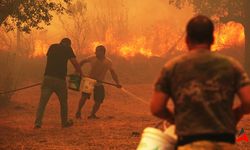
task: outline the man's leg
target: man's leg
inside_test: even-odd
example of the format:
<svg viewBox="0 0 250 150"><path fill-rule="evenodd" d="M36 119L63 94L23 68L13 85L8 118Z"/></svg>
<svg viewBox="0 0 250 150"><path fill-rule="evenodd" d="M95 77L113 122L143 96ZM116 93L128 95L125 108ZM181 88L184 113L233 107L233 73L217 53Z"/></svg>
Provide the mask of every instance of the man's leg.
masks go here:
<svg viewBox="0 0 250 150"><path fill-rule="evenodd" d="M72 121L68 121L68 94L66 83L65 81L61 81L58 85L58 87L57 87L55 92L59 99L60 104L61 120L62 127L68 127L73 125L73 122Z"/></svg>
<svg viewBox="0 0 250 150"><path fill-rule="evenodd" d="M93 104L91 115L87 118L92 119L99 119L96 115L96 114L99 109L101 105L101 103L95 102L94 106Z"/></svg>
<svg viewBox="0 0 250 150"><path fill-rule="evenodd" d="M82 95L79 101L78 110L77 108L76 117L78 119L82 118L81 117L81 112L82 108L85 104L87 99L91 98L90 97L90 94L86 93L82 93Z"/></svg>
<svg viewBox="0 0 250 150"><path fill-rule="evenodd" d="M105 97L105 90L103 85L99 85L101 86L95 86L94 91L94 99L95 103L92 109L91 115L87 118L91 119L98 119L98 116L97 118L96 114L100 108L101 105Z"/></svg>
<svg viewBox="0 0 250 150"><path fill-rule="evenodd" d="M46 105L47 105L49 99L53 92L51 88L50 90L50 88L43 85L42 84L41 93L40 100L37 111L36 116L35 124L35 128L40 128L42 124L42 121Z"/></svg>

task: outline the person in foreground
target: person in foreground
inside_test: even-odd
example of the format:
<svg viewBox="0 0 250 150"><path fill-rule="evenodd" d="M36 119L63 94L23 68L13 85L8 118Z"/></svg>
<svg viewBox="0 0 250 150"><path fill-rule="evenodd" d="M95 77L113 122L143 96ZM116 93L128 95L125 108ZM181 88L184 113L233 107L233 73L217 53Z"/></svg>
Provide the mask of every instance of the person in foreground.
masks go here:
<svg viewBox="0 0 250 150"><path fill-rule="evenodd" d="M113 79L117 85L117 88L121 88L120 81L119 83L118 77L112 66L112 61L108 58L105 56L106 50L106 48L102 45L100 45L96 47L95 56L91 56L81 61L80 64L81 66L87 63L90 63L91 67L90 73L88 77L89 77L98 81L103 81L105 78L107 71L110 71L111 75ZM96 113L99 109L105 97L105 90L103 84L99 83L97 83L94 88L94 93L93 91L94 96L94 100L95 102L93 106L92 111L88 119L96 119L100 118L96 116ZM81 110L85 103L87 99L90 99L91 94L83 92L81 98L80 97L78 108L76 114L76 118L79 119L81 118Z"/></svg>
<svg viewBox="0 0 250 150"><path fill-rule="evenodd" d="M54 93L58 96L60 104L61 112L61 123L62 127L69 127L73 125L73 121L72 120L68 120L68 107L67 98L68 100L66 81L65 82L67 71L67 63L69 59L70 61L76 70L82 76L82 72L78 63L76 59L76 57L71 47L71 40L67 38L63 38L59 44L52 44L49 48L48 52L47 53L47 62L44 77L41 88L41 93L40 100L37 111L36 115L35 126L34 128L41 128L43 115L44 115L45 108L49 100L50 96Z"/></svg>
<svg viewBox="0 0 250 150"><path fill-rule="evenodd" d="M189 52L167 62L162 71L155 85L155 89L151 103L151 110L152 114L167 121L176 125L176 133L178 137L177 148L179 150L226 150L235 149L235 142L236 126L244 114L250 113L250 80L247 74L239 62L229 57L224 56L217 53L211 52L211 46L214 40L213 31L214 33L214 26L211 20L205 16L200 15L191 19L188 23L186 29L186 42ZM242 103L233 109L234 97L237 93L241 102ZM174 103L174 111L172 111L166 106L170 97Z"/></svg>

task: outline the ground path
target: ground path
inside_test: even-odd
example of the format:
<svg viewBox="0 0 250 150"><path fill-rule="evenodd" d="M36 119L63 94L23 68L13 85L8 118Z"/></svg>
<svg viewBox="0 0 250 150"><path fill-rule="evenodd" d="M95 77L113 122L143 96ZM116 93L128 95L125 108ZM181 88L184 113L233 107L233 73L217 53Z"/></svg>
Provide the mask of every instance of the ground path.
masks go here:
<svg viewBox="0 0 250 150"><path fill-rule="evenodd" d="M149 126L153 126L160 121L150 115L148 106L132 98L115 88L111 87L107 87L107 97L98 115L102 118L98 120L88 120L87 117L90 113L93 102L92 100L88 101L82 112L83 116L83 120L77 121L74 119L75 123L73 127L65 129L60 128L59 103L55 95L52 96L47 106L42 129L36 130L33 129L34 116L38 101L40 92L39 87L35 87L15 94L11 103L6 106L0 106L0 150L61 150L59 149L69 150L131 150L135 149L140 139L137 133L141 133L144 128ZM141 85L128 85L124 87L145 100L150 100L152 85ZM79 97L79 93L71 91L69 93L69 116L73 117L76 109ZM246 116L240 123L238 128L244 128L250 140L250 116ZM244 150L250 149L250 143L242 142L238 144L239 149Z"/></svg>

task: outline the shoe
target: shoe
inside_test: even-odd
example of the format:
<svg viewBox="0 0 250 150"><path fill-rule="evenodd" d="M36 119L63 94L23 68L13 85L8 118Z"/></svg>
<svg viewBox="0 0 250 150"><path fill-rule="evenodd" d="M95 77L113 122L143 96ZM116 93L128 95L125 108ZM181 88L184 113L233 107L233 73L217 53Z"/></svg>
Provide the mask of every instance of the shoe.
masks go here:
<svg viewBox="0 0 250 150"><path fill-rule="evenodd" d="M76 119L81 119L81 113L79 112L78 111L75 115Z"/></svg>
<svg viewBox="0 0 250 150"><path fill-rule="evenodd" d="M87 117L89 118L87 119L101 119L95 115L91 115Z"/></svg>
<svg viewBox="0 0 250 150"><path fill-rule="evenodd" d="M62 128L67 128L73 126L73 121L74 120L70 119L63 125L62 124Z"/></svg>
<svg viewBox="0 0 250 150"><path fill-rule="evenodd" d="M41 125L36 125L35 124L34 129L40 129L41 127Z"/></svg>

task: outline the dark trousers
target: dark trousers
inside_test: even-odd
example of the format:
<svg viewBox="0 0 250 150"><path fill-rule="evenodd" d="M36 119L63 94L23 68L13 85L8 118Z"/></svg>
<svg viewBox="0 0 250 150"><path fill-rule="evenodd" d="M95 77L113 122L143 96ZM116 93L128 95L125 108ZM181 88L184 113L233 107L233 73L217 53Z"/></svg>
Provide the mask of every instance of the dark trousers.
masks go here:
<svg viewBox="0 0 250 150"><path fill-rule="evenodd" d="M67 88L66 81L62 79L54 78L56 77L45 76L41 87L41 93L40 100L37 111L36 116L35 125L37 125L41 126L44 113L46 106L53 92L58 96L60 104L61 112L61 121L62 125L66 124L66 123L68 119L68 112L67 93Z"/></svg>

